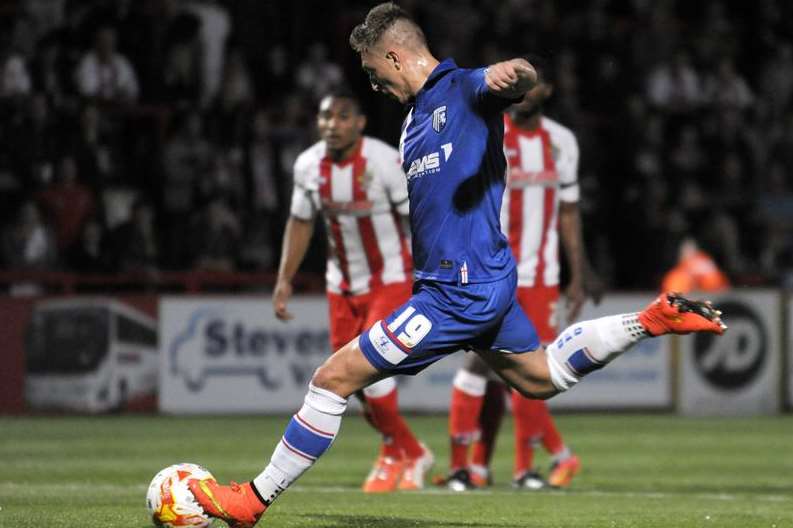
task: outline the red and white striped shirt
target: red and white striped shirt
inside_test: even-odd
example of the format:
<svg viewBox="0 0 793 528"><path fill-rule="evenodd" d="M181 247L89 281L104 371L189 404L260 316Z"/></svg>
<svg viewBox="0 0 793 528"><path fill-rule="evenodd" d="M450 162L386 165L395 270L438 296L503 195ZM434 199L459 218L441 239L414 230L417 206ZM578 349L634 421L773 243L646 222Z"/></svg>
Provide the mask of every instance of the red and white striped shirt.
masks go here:
<svg viewBox="0 0 793 528"><path fill-rule="evenodd" d="M412 266L408 235L403 228L400 215L407 215L409 211L407 184L400 162L398 150L379 140L364 135L350 158L336 163L327 156L325 142L319 141L299 155L294 165L294 187L290 212L295 217L311 221L320 210L323 214L329 239L329 249L326 274L327 290L336 293L363 294L380 285L407 281L411 278Z"/></svg>
<svg viewBox="0 0 793 528"><path fill-rule="evenodd" d="M507 236L518 266L518 285L523 287L542 286L555 286L559 285L558 217L559 201L577 202L579 198L579 188L577 178L579 150L575 136L569 129L546 117L542 117L538 129L528 130L517 127L505 113L505 126L504 147L508 165L507 172L507 187L502 204L501 217L502 230Z"/></svg>

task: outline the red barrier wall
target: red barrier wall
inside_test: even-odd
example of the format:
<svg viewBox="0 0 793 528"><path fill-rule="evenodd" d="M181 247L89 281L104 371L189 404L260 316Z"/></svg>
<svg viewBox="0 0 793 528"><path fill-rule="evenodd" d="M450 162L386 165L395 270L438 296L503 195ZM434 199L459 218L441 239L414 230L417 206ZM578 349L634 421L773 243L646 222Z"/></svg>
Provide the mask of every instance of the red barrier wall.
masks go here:
<svg viewBox="0 0 793 528"><path fill-rule="evenodd" d="M0 297L0 413L18 413L24 411L24 380L25 334L34 300L6 297Z"/></svg>

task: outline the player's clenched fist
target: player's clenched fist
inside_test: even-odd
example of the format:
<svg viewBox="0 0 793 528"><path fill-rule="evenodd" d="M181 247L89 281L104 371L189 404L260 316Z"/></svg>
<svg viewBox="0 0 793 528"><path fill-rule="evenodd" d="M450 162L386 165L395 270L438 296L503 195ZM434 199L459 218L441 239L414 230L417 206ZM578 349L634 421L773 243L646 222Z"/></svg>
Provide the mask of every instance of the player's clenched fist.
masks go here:
<svg viewBox="0 0 793 528"><path fill-rule="evenodd" d="M527 60L520 58L517 58L497 63L490 66L486 69L485 79L488 87L491 93L507 98L516 98L521 96L535 85L537 81L537 74L534 68Z"/></svg>
<svg viewBox="0 0 793 528"><path fill-rule="evenodd" d="M276 285L272 299L274 311L277 318L282 321L290 321L294 316L288 311L287 305L293 291L292 285L288 282L279 280Z"/></svg>

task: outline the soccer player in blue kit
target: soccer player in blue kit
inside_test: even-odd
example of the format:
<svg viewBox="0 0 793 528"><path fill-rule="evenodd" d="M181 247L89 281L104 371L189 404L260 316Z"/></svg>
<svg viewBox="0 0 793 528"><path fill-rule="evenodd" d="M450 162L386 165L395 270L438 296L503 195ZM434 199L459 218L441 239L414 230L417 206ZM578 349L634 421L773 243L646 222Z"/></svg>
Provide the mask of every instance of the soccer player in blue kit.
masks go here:
<svg viewBox="0 0 793 528"><path fill-rule="evenodd" d="M415 282L410 300L335 353L314 374L302 407L291 419L266 468L250 482L225 486L211 479L189 481L190 490L207 513L237 527L252 527L275 499L317 461L336 437L349 396L372 383L395 374L414 374L448 354L464 348L477 353L508 383L526 397L548 398L571 388L585 375L604 366L640 339L669 333L710 332L722 335L726 327L710 303L688 300L676 294L662 294L643 311L580 322L564 330L547 350L540 346L534 327L517 304L515 263L498 221L505 184L502 111L519 99L537 82L537 74L528 62L519 58L476 69L461 69L450 58L440 63L429 51L423 32L397 4L385 3L372 8L363 23L354 28L350 40L374 89L411 106L403 125L400 141L401 162L408 180Z"/></svg>

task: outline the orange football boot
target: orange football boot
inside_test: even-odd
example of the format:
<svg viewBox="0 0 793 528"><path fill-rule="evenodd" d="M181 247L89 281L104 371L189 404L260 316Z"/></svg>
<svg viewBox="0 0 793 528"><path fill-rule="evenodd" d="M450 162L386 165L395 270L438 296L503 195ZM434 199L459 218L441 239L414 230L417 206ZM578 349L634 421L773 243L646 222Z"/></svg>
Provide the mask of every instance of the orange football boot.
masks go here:
<svg viewBox="0 0 793 528"><path fill-rule="evenodd" d="M573 455L554 464L548 476L548 484L553 487L558 488L568 487L570 484L573 478L580 470L581 465L578 457Z"/></svg>
<svg viewBox="0 0 793 528"><path fill-rule="evenodd" d="M404 461L397 459L393 457L380 455L376 461L372 469L363 484L362 488L365 493L385 493L392 492L396 490L404 471L405 465Z"/></svg>
<svg viewBox="0 0 793 528"><path fill-rule="evenodd" d="M232 528L252 528L267 508L259 499L249 483L239 484L233 482L228 486L218 484L215 479L192 479L187 483L196 500L208 515L223 520Z"/></svg>
<svg viewBox="0 0 793 528"><path fill-rule="evenodd" d="M435 463L434 456L427 446L422 443L420 444L424 451L422 455L416 458L406 458L404 462L404 471L398 485L398 489L404 491L420 490L424 488L424 482L425 476Z"/></svg>
<svg viewBox="0 0 793 528"><path fill-rule="evenodd" d="M715 309L709 301L693 301L685 298L678 293L663 293L638 315L639 321L646 331L653 336L657 336L671 333L678 334L687 334L693 332L708 332L722 335L727 328L721 319L721 311Z"/></svg>

